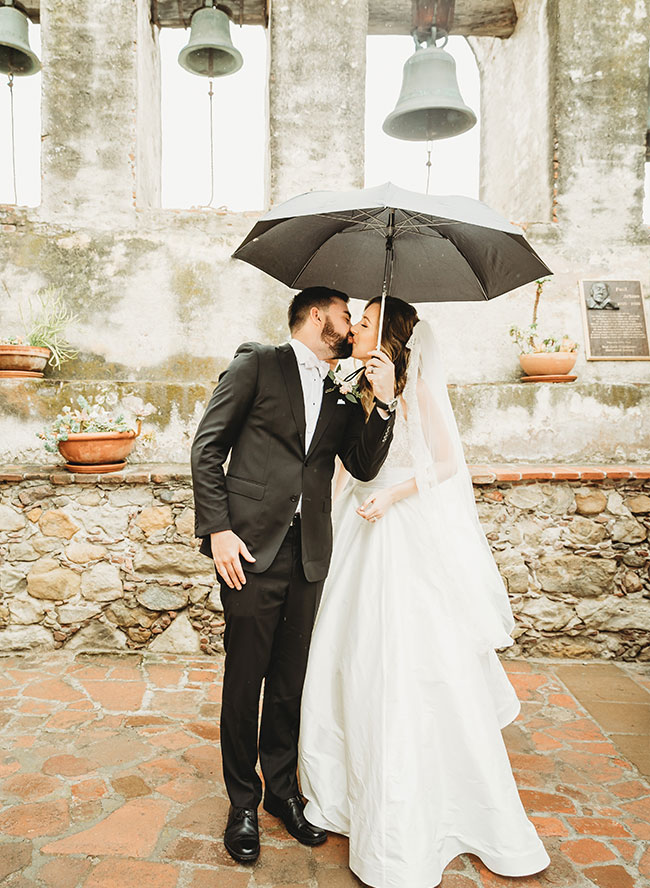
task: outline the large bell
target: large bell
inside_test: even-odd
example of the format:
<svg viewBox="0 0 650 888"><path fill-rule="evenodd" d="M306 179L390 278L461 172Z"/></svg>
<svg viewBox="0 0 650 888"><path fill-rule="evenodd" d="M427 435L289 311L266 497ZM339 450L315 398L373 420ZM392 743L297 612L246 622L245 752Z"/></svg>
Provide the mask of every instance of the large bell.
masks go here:
<svg viewBox="0 0 650 888"><path fill-rule="evenodd" d="M431 46L417 50L404 64L402 88L395 109L383 123L383 131L395 138L412 141L430 141L448 138L458 135L472 128L477 122L476 114L463 102L456 78L456 65L452 56L441 48Z"/></svg>
<svg viewBox="0 0 650 888"><path fill-rule="evenodd" d="M233 74L243 66L242 54L233 46L230 35L230 20L225 12L213 6L206 6L195 11L192 16L190 37L186 46L181 49L178 58L179 64L190 73L207 77L219 77Z"/></svg>
<svg viewBox="0 0 650 888"><path fill-rule="evenodd" d="M21 76L26 76L37 73L41 68L41 64L37 56L30 48L28 36L28 18L24 13L15 7L2 5L0 9L0 73Z"/></svg>

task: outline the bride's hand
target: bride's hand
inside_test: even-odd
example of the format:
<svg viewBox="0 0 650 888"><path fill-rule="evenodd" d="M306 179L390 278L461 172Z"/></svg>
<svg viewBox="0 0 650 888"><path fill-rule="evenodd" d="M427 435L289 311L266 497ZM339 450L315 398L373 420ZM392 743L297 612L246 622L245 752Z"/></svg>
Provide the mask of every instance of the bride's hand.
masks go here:
<svg viewBox="0 0 650 888"><path fill-rule="evenodd" d="M355 511L363 518L373 523L378 519L384 516L394 501L391 490L385 489L373 494Z"/></svg>

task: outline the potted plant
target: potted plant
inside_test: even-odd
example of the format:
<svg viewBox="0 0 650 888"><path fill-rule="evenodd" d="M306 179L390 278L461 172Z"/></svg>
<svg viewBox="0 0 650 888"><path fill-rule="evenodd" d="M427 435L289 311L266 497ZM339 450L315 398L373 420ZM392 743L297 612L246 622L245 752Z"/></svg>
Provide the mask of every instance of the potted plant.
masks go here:
<svg viewBox="0 0 650 888"><path fill-rule="evenodd" d="M61 292L54 289L47 289L38 292L39 306L35 311L29 302L30 317L28 322L21 316L25 330L25 336L11 336L0 338L0 376L9 377L24 377L43 378L46 364L58 368L64 362L77 356L77 351L72 349L65 336L66 326L77 319L66 306ZM4 290L10 295L3 281Z"/></svg>
<svg viewBox="0 0 650 888"><path fill-rule="evenodd" d="M539 304L544 285L550 278L536 280L536 291L532 322L528 328L522 329L516 326L510 328L509 334L520 350L519 359L524 375L521 381L572 381L577 377L569 375L576 361L578 344L567 335L561 337L553 335L542 338L537 329L537 319Z"/></svg>
<svg viewBox="0 0 650 888"><path fill-rule="evenodd" d="M65 468L72 472L105 473L122 469L141 431L142 420L156 411L154 406L133 395L126 395L120 403L115 392L88 400L82 394L77 397L77 407L65 406L49 427L38 435L45 443L46 450L50 452L60 452L66 461Z"/></svg>

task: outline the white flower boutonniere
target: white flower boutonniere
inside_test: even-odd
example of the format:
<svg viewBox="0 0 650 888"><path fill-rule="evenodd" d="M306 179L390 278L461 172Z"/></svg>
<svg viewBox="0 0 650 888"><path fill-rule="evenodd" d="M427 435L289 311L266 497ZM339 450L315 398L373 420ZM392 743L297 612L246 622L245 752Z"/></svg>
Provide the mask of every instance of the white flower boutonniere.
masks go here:
<svg viewBox="0 0 650 888"><path fill-rule="evenodd" d="M358 370L346 377L344 375L339 364L336 369L328 371L327 378L332 381L333 385L325 390L327 394L338 387L340 393L349 401L356 404L360 399L360 391L354 380L360 371Z"/></svg>

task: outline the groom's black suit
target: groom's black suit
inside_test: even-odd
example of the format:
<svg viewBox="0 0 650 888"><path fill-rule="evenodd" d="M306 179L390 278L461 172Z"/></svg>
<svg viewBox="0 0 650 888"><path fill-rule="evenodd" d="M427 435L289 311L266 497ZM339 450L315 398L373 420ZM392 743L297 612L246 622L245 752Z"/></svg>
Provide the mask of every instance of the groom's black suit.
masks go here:
<svg viewBox="0 0 650 888"><path fill-rule="evenodd" d="M393 417L385 420L374 410L366 422L362 407L345 399L329 378L325 379L321 411L309 448L305 454L305 417L302 387L295 354L290 344L274 347L245 342L220 378L200 423L192 447L192 471L195 505L195 534L202 538L201 551L211 558L210 533L231 529L241 538L257 561L243 563L247 580L241 591L221 585L226 625L226 656L221 723L221 742L226 785L233 806L256 809L261 797L261 783L256 772L258 707L262 678L266 678L259 748L260 760L267 788L281 800L297 794L296 772L300 701L313 622L331 555L331 484L336 454L350 473L361 480L372 480L385 460L392 439ZM302 495L301 520L293 518ZM230 454L227 473L223 467Z"/></svg>

